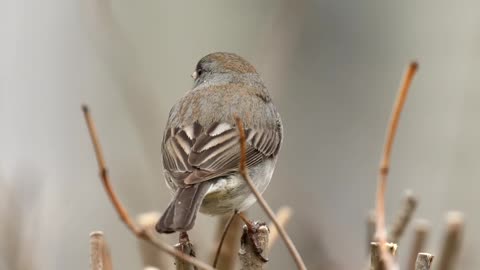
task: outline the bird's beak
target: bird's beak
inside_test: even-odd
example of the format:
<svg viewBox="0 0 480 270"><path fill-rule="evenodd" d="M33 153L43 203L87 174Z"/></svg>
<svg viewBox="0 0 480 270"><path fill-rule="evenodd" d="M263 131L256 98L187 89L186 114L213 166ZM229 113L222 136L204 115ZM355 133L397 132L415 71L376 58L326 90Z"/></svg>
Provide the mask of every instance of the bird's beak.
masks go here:
<svg viewBox="0 0 480 270"><path fill-rule="evenodd" d="M195 80L198 76L198 75L197 71L194 71L191 75L191 77Z"/></svg>

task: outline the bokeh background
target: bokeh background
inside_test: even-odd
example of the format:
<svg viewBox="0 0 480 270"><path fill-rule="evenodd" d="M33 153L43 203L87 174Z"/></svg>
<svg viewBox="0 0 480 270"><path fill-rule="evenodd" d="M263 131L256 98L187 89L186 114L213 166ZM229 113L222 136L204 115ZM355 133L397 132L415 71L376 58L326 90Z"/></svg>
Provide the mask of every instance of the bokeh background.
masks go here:
<svg viewBox="0 0 480 270"><path fill-rule="evenodd" d="M2 0L0 4L0 197L2 240L0 255L0 269L9 269L15 254L20 258L17 269L88 269L88 234L96 229L104 231L110 244L116 269L141 269L141 262L135 239L118 219L101 186L92 149L79 105L87 102L93 111L116 191L133 216L150 210L163 211L170 198L162 174L160 143L169 108L192 86L190 75L197 61L205 54L216 51L236 52L250 60L262 74L283 117L286 133L284 145L273 181L264 195L274 209L287 204L295 210L288 230L310 269L359 269L365 263L365 222L368 211L373 207L378 163L383 143L385 128L400 79L408 62L416 58L421 65L405 108L393 154L391 173L387 196L387 221L391 221L400 207L404 190L411 189L421 200L415 216L429 219L432 233L427 250L437 255L445 228L445 213L453 209L463 211L468 222L458 269L479 269L480 262L478 254L480 217L479 115L480 111L480 1L338 1L334 0L274 1L192 1L62 0L28 1ZM215 219L202 215L193 233L195 242L201 245L211 245ZM270 269L293 269L294 265L282 243L278 242L271 256ZM399 247L400 263L404 261L411 239L411 226ZM266 220L265 216L256 205L249 213L253 218ZM5 224L13 224L14 230L7 230Z"/></svg>

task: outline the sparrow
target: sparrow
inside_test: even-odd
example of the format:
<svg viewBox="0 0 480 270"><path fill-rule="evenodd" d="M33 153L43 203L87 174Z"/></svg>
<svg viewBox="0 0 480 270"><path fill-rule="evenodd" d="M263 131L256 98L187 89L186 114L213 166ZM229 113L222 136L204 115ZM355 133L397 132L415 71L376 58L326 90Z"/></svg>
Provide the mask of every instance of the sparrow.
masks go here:
<svg viewBox="0 0 480 270"><path fill-rule="evenodd" d="M156 230L160 233L186 232L193 228L198 211L211 215L223 215L234 211L243 212L257 201L239 171L240 154L239 133L235 120L237 116L243 123L246 139L246 163L249 175L258 190L264 192L272 177L283 138L283 130L281 118L275 107L264 83L254 66L236 54L224 52L216 52L204 56L197 64L192 76L194 80L192 89L172 107L167 122L162 143L162 153L165 178L167 185L174 194L173 198L156 225Z"/></svg>

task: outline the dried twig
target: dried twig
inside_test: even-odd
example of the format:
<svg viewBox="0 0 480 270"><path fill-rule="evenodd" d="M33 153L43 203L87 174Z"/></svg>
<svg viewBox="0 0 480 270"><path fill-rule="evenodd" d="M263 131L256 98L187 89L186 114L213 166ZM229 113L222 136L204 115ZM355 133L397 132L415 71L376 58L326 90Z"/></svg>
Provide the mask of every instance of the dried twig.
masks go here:
<svg viewBox="0 0 480 270"><path fill-rule="evenodd" d="M376 238L380 245L380 253L386 265L386 269L389 270L394 269L395 265L392 256L387 252L386 248L387 236L385 222L385 196L387 180L390 164L390 158L394 140L400 117L408 92L411 83L414 75L418 68L418 64L416 62L412 62L409 66L406 74L399 90L395 103L389 124L382 159L380 164L376 203Z"/></svg>
<svg viewBox="0 0 480 270"><path fill-rule="evenodd" d="M404 232L416 208L418 200L411 191L406 191L403 208L399 213L395 222L392 226L389 237L388 236L388 241L398 244L400 239Z"/></svg>
<svg viewBox="0 0 480 270"><path fill-rule="evenodd" d="M88 107L85 104L82 108L88 129L90 134L96 157L100 173L100 177L104 186L104 188L107 193L108 197L116 210L120 218L126 225L134 234L139 235L141 232L134 224L127 212L114 192L112 187L110 183L110 180L102 150L101 149L98 137L95 126L91 117Z"/></svg>
<svg viewBox="0 0 480 270"><path fill-rule="evenodd" d="M427 220L420 220L415 223L414 227L415 233L412 246L409 252L410 252L407 264L407 269L412 270L416 269L416 263L418 255L422 250L424 247L429 234L430 226Z"/></svg>
<svg viewBox="0 0 480 270"><path fill-rule="evenodd" d="M237 252L238 248L242 224L242 220L238 218L236 211L231 216L225 215L221 217L219 224L218 232L219 236L219 243L216 249L214 257L213 266L214 268L223 269L235 269L236 259L235 253ZM225 244L225 248L221 247Z"/></svg>
<svg viewBox="0 0 480 270"><path fill-rule="evenodd" d="M382 258L381 253L381 248L379 247L379 243L375 242L371 242L370 245L370 255L371 259L370 266L370 270L385 270L386 268L385 262ZM394 256L396 252L397 248L397 245L393 243L386 243L385 247L388 252L389 256Z"/></svg>
<svg viewBox="0 0 480 270"><path fill-rule="evenodd" d="M255 251L254 245L251 240L247 235L247 228L246 224L243 228L243 232L241 244L241 247L239 251L239 256L241 264L241 270L259 270L264 269L265 261L261 259ZM257 230L256 234L258 241L259 246L263 251L263 255L265 258L266 249L268 245L269 237L269 228L265 225L261 225Z"/></svg>
<svg viewBox="0 0 480 270"><path fill-rule="evenodd" d="M370 253L371 246L370 243L374 241L375 232L375 228L376 216L375 210L370 210L367 217L367 227L366 236L367 240L366 242L368 245L366 250L367 254L371 254Z"/></svg>
<svg viewBox="0 0 480 270"><path fill-rule="evenodd" d="M92 270L112 270L112 264L110 254L107 243L104 238L103 232L99 231L95 231L90 234L90 265Z"/></svg>
<svg viewBox="0 0 480 270"><path fill-rule="evenodd" d="M139 250L145 267L148 266L156 267L160 269L168 269L171 262L168 257L167 259L168 254L160 250L150 242L139 239L138 244ZM159 218L160 218L161 214L157 212L151 212L138 215L137 219L137 223L142 230L149 231L150 235L154 235L155 229L154 230L155 225Z"/></svg>
<svg viewBox="0 0 480 270"><path fill-rule="evenodd" d="M438 266L438 270L447 270L454 269L454 265L460 248L464 223L464 218L462 213L458 212L449 212L447 215L447 229L442 250L440 254Z"/></svg>
<svg viewBox="0 0 480 270"><path fill-rule="evenodd" d="M104 270L111 270L113 269L113 265L111 255L110 249L107 242L105 240L104 245L103 252Z"/></svg>
<svg viewBox="0 0 480 270"><path fill-rule="evenodd" d="M240 118L237 117L235 118L240 137L241 154L240 165L240 172L242 176L247 183L258 202L262 208L267 214L271 220L278 231L280 235L284 241L296 264L298 269L306 270L306 266L296 248L293 242L287 233L277 220L274 213L268 204L257 189L250 178L246 164L246 139L243 124Z"/></svg>
<svg viewBox="0 0 480 270"><path fill-rule="evenodd" d="M280 225L284 228L289 221L293 213L293 209L287 206L285 206L280 208L277 212L276 216ZM271 249L275 243L278 238L278 231L274 225L273 224L273 223L269 225L270 230L270 234L268 244L267 250L271 250Z"/></svg>
<svg viewBox="0 0 480 270"><path fill-rule="evenodd" d="M419 253L416 260L415 270L430 270L432 262L434 258L435 257L431 254L427 253Z"/></svg>
<svg viewBox="0 0 480 270"><path fill-rule="evenodd" d="M83 104L82 109L95 152L102 182L109 198L120 218L134 235L139 238L149 242L161 250L169 254L170 255L192 264L201 269L212 270L213 268L207 264L193 257L180 252L162 241L153 237L151 233L146 230L139 229L132 220L127 212L114 192L111 185L106 165L100 145L95 126L91 117L88 107Z"/></svg>

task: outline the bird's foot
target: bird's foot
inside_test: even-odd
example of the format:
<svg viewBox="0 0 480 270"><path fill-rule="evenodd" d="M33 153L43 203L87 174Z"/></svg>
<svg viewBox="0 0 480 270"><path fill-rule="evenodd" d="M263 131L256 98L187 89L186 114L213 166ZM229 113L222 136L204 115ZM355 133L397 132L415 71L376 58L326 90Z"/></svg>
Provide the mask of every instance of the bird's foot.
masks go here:
<svg viewBox="0 0 480 270"><path fill-rule="evenodd" d="M180 232L179 235L179 243L177 244L180 250L185 253L193 257L197 256L196 255L193 248L193 244L191 243L187 232Z"/></svg>
<svg viewBox="0 0 480 270"><path fill-rule="evenodd" d="M251 242L254 253L264 262L268 262L270 260L263 255L264 250L261 245L259 241L258 233L258 229L263 226L267 225L263 222L261 222L251 221L247 219L244 219L244 215L242 218L244 221L246 225L244 228L244 232L241 239L242 243L246 243L247 241Z"/></svg>

